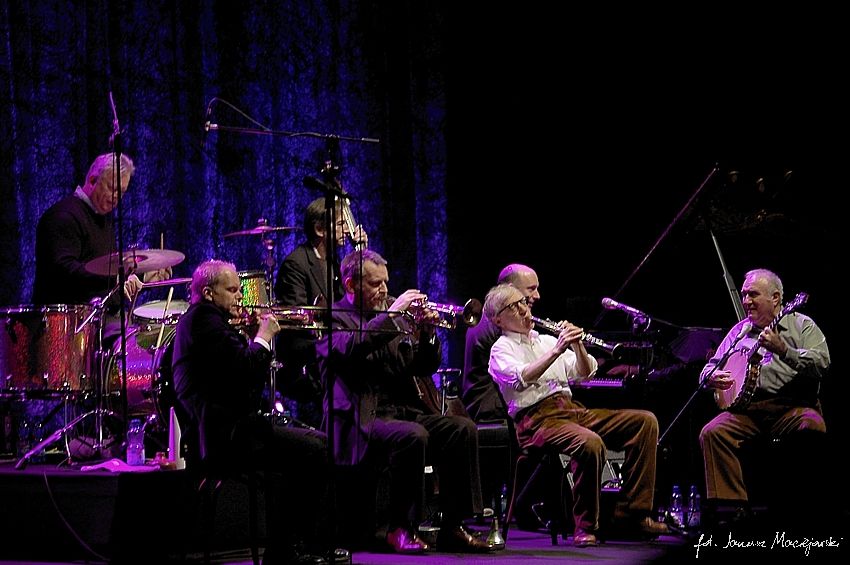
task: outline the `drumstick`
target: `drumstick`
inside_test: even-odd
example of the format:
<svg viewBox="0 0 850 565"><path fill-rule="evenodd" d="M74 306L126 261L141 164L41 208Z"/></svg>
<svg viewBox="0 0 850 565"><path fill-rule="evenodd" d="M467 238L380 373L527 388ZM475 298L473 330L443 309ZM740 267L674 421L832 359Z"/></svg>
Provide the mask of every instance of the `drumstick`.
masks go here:
<svg viewBox="0 0 850 565"><path fill-rule="evenodd" d="M166 323L166 317L170 304L173 294L174 289L172 285L169 290L164 309L163 313L161 327L157 339L156 344L154 349L157 350L160 348L162 341L165 327Z"/></svg>
<svg viewBox="0 0 850 565"><path fill-rule="evenodd" d="M161 246L160 244L160 249L164 250L164 232L161 232L160 236Z"/></svg>

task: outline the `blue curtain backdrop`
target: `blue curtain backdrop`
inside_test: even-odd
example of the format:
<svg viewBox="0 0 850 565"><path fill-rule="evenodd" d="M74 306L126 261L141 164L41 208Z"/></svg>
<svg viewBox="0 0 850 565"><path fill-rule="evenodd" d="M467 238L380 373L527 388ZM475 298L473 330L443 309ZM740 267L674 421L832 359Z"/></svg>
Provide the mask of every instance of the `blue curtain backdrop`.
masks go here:
<svg viewBox="0 0 850 565"><path fill-rule="evenodd" d="M173 249L185 253L186 261L174 269L174 276L189 276L195 265L210 256L234 261L241 270L262 270L265 260L259 236L223 237L227 233L253 227L260 217L277 226L300 226L304 207L320 194L302 184L304 175L315 175L327 156L326 142L320 137L246 134L203 130L205 121L225 126L381 139L381 143L340 142L340 181L352 196L354 217L368 229L371 245L390 261L391 292L415 286L442 300L446 290L446 217L443 57L440 41L424 40L439 23L439 11L417 2L370 2L338 0L295 2L104 1L0 2L0 120L5 130L0 138L3 231L0 235L0 305L23 304L31 300L36 222L45 209L80 184L93 157L107 151L113 121L108 94L113 95L122 132L122 150L134 158L137 172L123 201L123 232L125 246ZM274 255L278 263L302 238L301 230L277 234Z"/></svg>

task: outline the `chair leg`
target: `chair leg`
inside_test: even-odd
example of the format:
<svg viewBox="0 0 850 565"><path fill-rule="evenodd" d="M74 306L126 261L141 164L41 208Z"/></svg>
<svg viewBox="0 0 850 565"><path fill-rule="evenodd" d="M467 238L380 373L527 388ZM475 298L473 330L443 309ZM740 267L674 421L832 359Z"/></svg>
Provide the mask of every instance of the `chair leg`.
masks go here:
<svg viewBox="0 0 850 565"><path fill-rule="evenodd" d="M258 521L258 506L257 479L254 475L249 473L247 479L247 483L249 498L249 532L250 548L253 565L260 565L259 548Z"/></svg>
<svg viewBox="0 0 850 565"><path fill-rule="evenodd" d="M203 559L205 564L209 565L211 561L211 547L214 534L215 520L215 513L217 498L220 482L207 476L201 482L198 489L201 497L201 501L203 517Z"/></svg>

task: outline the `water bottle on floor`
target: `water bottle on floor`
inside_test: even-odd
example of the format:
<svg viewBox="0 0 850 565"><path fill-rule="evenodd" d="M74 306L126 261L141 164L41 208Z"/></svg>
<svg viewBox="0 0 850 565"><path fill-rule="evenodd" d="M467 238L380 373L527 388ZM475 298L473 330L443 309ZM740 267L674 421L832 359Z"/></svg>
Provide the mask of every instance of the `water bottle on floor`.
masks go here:
<svg viewBox="0 0 850 565"><path fill-rule="evenodd" d="M674 484L673 487L669 507L669 516L673 526L677 528L684 528L684 511L681 492L678 484Z"/></svg>
<svg viewBox="0 0 850 565"><path fill-rule="evenodd" d="M136 417L130 420L127 432L127 445L126 456L127 464L133 466L140 466L145 464L144 429L141 420Z"/></svg>
<svg viewBox="0 0 850 565"><path fill-rule="evenodd" d="M688 502L687 525L688 529L696 529L700 527L701 513L701 496L695 485L691 485Z"/></svg>

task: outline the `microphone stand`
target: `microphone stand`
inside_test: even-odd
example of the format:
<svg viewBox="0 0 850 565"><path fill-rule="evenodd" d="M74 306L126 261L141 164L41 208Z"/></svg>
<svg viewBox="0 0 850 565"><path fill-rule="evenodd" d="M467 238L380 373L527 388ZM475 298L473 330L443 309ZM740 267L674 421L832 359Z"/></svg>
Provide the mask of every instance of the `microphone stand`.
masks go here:
<svg viewBox="0 0 850 565"><path fill-rule="evenodd" d="M668 235L674 226L684 217L686 212L692 207L697 198L719 170L719 165L715 165L701 183L682 208L676 215L673 220L664 230L641 261L629 275L618 290L613 294L614 300L618 298L661 243ZM594 326L598 326L605 313L604 309L594 322Z"/></svg>
<svg viewBox="0 0 850 565"><path fill-rule="evenodd" d="M119 292L120 300L119 310L120 322L120 346L121 414L126 429L128 407L127 402L127 375L126 358L127 346L126 341L127 328L126 311L127 301L124 291L127 275L124 264L123 209L123 195L121 181L121 131L111 90L108 94L113 116L113 129L108 141L112 153L113 165L113 189L117 191L118 196L114 213L117 235L118 257L118 284L109 291L104 299L98 300L91 314L75 329L77 333L93 320L97 321L97 348L95 370L95 408L77 417L36 445L21 457L14 467L19 470L24 469L31 458L56 441L81 421L94 414L95 419L93 452L102 458L105 441L104 434L104 414L114 416L113 412L107 409L105 404L107 381L105 357L107 353L103 348L103 321L108 302L115 292Z"/></svg>
<svg viewBox="0 0 850 565"><path fill-rule="evenodd" d="M120 298L119 308L120 330L120 357L121 413L126 431L128 410L127 391L127 322L125 309L128 304L124 290L127 276L124 265L123 203L123 195L121 183L121 171L122 137L116 109L111 90L109 96L113 114L113 130L110 140L113 150L113 164L114 187L118 192L117 204L115 209L116 213L119 278L118 290ZM98 439L98 451L102 450L103 432L102 412L106 385L106 376L102 365L98 372L100 382L98 387L99 395L99 406L97 419Z"/></svg>
<svg viewBox="0 0 850 565"><path fill-rule="evenodd" d="M221 102L234 110L258 127L244 127L220 125L207 120L204 125L205 132L216 131L235 133L246 135L282 137L312 137L326 140L328 145L328 159L321 170L326 182L310 177L304 178L304 185L320 190L325 194L325 253L327 265L326 284L329 299L325 315L325 325L329 351L333 348L333 324L334 282L336 259L336 200L347 198L351 201L351 196L341 189L336 178L339 172L339 168L335 161L338 151L339 140L366 143L380 143L380 139L374 138L344 136L314 132L295 132L268 128L225 100L215 97L210 101L207 111L207 118L214 102ZM327 458L331 475L328 487L328 521L333 525L335 521L335 460L333 452L335 437L333 418L333 389L335 377L332 365L334 356L329 355L328 378L325 384L328 410L325 416L328 448ZM331 529L329 556L333 561L335 533L335 524Z"/></svg>
<svg viewBox="0 0 850 565"><path fill-rule="evenodd" d="M662 434L658 438L657 444L660 445L682 415L696 397L699 392L719 368L724 366L734 351L736 346L745 336L747 332L742 332L730 345L723 355L707 374L699 382L696 388L676 415L668 425Z"/></svg>

